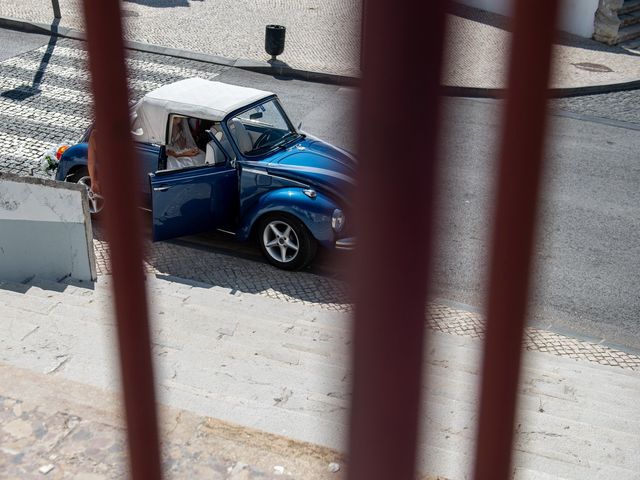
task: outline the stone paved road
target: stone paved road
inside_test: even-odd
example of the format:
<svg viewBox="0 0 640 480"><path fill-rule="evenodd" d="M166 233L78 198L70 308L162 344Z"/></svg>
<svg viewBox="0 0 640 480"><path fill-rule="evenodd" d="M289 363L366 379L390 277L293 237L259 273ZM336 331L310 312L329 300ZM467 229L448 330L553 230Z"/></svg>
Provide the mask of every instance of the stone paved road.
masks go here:
<svg viewBox="0 0 640 480"><path fill-rule="evenodd" d="M128 0L122 3L125 22L124 34L126 39L225 57L265 61L269 58L264 51L264 27L271 22L287 26L286 51L278 58L294 68L353 76L359 75L359 59L361 0L209 0L201 1L179 0ZM508 65L508 54L511 37L507 18L457 4L448 19L448 35L443 82L447 85L488 88L504 87ZM573 36L564 36L554 48L555 65L552 83L554 87L571 87L622 82L637 80L640 67L640 56L629 54L619 47L609 47L591 40ZM0 5L0 15L47 24L52 20L51 0L4 0ZM60 26L84 30L80 0L59 0L63 16ZM576 67L584 62L605 66L604 71L595 72ZM389 71L397 68L393 58L389 58Z"/></svg>
<svg viewBox="0 0 640 480"><path fill-rule="evenodd" d="M48 148L62 142L72 142L78 139L90 123L91 102L89 93L88 74L85 68L86 55L80 42L52 39L47 45L2 62L2 74L0 78L0 159L3 170L19 174L27 174L35 167L38 155ZM212 79L226 68L162 56L162 63L157 56L132 51L128 63L130 74L129 84L133 98L138 98L148 91L164 84L195 76Z"/></svg>
<svg viewBox="0 0 640 480"><path fill-rule="evenodd" d="M360 1L356 0L296 0L259 0L241 1L233 0L199 1L177 0L128 0L123 3L123 13L126 21L124 34L127 39L169 47L201 52L231 58L246 58L258 60L268 60L268 56L264 51L264 29L267 24L281 24L287 27L286 51L278 58L298 68L356 75L358 70ZM49 0L3 1L0 5L0 15L45 23L50 23L53 16ZM79 30L84 29L80 0L60 0L63 17L61 25Z"/></svg>
<svg viewBox="0 0 640 480"><path fill-rule="evenodd" d="M581 331L588 336L633 346L637 324L631 292L635 291L629 280L634 275L629 224L617 222L613 211L593 220L592 208L576 210L573 194L579 192L579 205L597 203L605 194L613 209L633 201L633 190L625 191L632 181L627 179L611 193L602 191L602 177L609 184L615 171L595 168L599 163L591 145L602 144L604 152L623 168L635 144L622 129L609 129L601 136L593 124L573 121L563 123L554 157L552 178L557 194L547 209L551 216L543 234L553 240L542 247L541 265L554 270L535 279L546 289L534 313L541 324L558 321L558 312L566 318L559 326L565 330ZM75 140L89 123L90 107L82 42L60 40L54 45L50 44L0 63L0 169L25 174L35 166L35 159L42 150L61 141ZM446 125L450 172L442 183L447 190L447 217L443 219L443 232L449 232L449 240L440 256L437 275L439 296L478 306L482 300L481 278L487 207L491 199L488 181L490 177L491 141L496 132L497 102L449 98ZM129 62L132 91L136 97L160 84L196 75L274 91L281 96L295 123L303 119L305 129L345 148L352 149L354 140L351 112L357 97L352 89L280 79L201 63L132 52ZM270 284L276 286L271 295L323 302L338 309L346 302L341 288L323 280L313 287L297 285L296 279L283 276L273 280L266 265L259 263L246 271L255 273L262 282L245 285L250 291L268 291ZM250 263L219 254L225 275L209 270L204 281L230 281L232 272ZM585 102L599 100L601 112L606 110L601 96L597 99L580 98L555 101L562 108L583 111ZM584 263L584 252L591 252L593 245L607 253L607 272L596 260L603 257L593 254L594 262ZM167 268L158 255L157 269L168 274L183 274L185 269ZM176 246L152 246L172 258ZM607 228L618 233L603 238L599 233ZM613 289L617 293L615 298L606 293ZM583 170L573 169L577 161ZM576 183L576 172L583 178Z"/></svg>
<svg viewBox="0 0 640 480"><path fill-rule="evenodd" d="M605 119L632 123L640 126L640 90L626 91L566 98L553 100L552 105L556 108L563 110ZM640 78L640 69L638 72L638 78Z"/></svg>
<svg viewBox="0 0 640 480"><path fill-rule="evenodd" d="M88 74L85 68L86 54L83 42L65 39L52 39L47 45L4 61L0 66L0 168L13 173L28 174L36 165L36 157L45 150L61 142L76 142L90 123L91 101L88 82ZM348 124L355 99L352 89L290 80L276 81L271 77L200 62L137 52L128 52L129 82L133 102L148 91L165 84L196 76L207 79L218 78L223 81L273 91L280 95L291 118L296 125L303 120L303 128L331 142L352 150L354 139L351 129L334 129L337 122Z"/></svg>

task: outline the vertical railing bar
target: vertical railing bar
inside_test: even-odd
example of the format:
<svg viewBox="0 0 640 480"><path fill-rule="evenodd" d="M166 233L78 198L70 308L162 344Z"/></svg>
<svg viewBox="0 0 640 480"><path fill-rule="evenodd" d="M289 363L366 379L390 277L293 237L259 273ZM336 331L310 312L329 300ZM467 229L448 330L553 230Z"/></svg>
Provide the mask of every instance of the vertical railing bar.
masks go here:
<svg viewBox="0 0 640 480"><path fill-rule="evenodd" d="M95 111L98 169L105 199L104 220L110 250L122 380L126 417L131 476L135 480L155 480L161 477L154 381L143 267L142 218L136 206L139 200L135 183L136 178L134 146L131 138L124 48L119 0L85 0L84 4L91 76Z"/></svg>
<svg viewBox="0 0 640 480"><path fill-rule="evenodd" d="M488 295L487 330L484 353L478 435L476 446L475 480L505 480L511 477L511 459L523 333L525 322L538 196L542 165L552 41L558 9L558 0L546 0L535 2L528 0L517 0L514 19L509 81L502 132L497 198L490 269L490 285Z"/></svg>
<svg viewBox="0 0 640 480"><path fill-rule="evenodd" d="M358 153L359 163L357 202L354 217L357 223L358 246L353 271L355 308L353 338L353 397L351 407L349 450L350 457L349 478L355 480L407 480L415 478L423 356L425 314L429 261L433 235L434 199L439 124L440 80L444 38L446 0L396 2L389 0L367 0L364 19L363 74L359 115Z"/></svg>

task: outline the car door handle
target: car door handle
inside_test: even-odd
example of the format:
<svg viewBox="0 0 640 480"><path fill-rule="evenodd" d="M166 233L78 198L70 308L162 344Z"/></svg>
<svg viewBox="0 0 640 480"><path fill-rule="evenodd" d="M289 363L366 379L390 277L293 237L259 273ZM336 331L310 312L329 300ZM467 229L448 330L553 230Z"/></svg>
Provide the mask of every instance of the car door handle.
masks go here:
<svg viewBox="0 0 640 480"><path fill-rule="evenodd" d="M154 187L153 190L159 192L163 192L168 190L172 187L168 186L162 186L158 187Z"/></svg>

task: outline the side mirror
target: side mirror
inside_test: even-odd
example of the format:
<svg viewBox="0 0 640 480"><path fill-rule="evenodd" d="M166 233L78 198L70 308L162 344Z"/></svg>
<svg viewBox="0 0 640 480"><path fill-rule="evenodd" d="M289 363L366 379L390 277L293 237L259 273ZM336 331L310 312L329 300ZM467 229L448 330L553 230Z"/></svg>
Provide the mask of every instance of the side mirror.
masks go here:
<svg viewBox="0 0 640 480"><path fill-rule="evenodd" d="M259 119L263 117L263 113L261 112L256 112L251 114L250 114L249 118L252 120L254 120Z"/></svg>

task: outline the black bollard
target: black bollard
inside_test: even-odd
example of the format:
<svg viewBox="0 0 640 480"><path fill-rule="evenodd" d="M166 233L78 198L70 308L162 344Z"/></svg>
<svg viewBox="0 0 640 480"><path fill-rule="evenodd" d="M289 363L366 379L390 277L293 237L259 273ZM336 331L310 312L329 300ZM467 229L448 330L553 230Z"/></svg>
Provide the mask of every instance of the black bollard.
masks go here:
<svg viewBox="0 0 640 480"><path fill-rule="evenodd" d="M267 54L271 55L272 60L275 60L276 56L282 54L284 50L285 42L286 27L279 25L267 25L265 35L265 49Z"/></svg>

